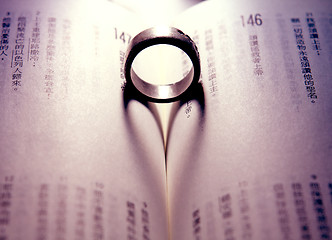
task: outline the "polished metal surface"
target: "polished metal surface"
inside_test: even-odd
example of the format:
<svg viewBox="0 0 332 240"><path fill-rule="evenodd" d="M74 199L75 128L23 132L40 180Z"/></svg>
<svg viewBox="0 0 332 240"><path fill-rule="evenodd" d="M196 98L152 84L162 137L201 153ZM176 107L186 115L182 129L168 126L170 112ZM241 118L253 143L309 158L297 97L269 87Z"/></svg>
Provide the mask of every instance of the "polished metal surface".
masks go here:
<svg viewBox="0 0 332 240"><path fill-rule="evenodd" d="M181 96L191 89L196 83L197 85L200 75L200 62L199 53L195 44L191 39L191 38L178 29L173 27L165 27L161 28L155 27L157 28L150 28L143 31L134 37L130 43L126 54L125 71L125 76L128 84L133 84L136 89L145 96L149 101L158 102L168 102L175 101L181 98ZM153 84L142 79L136 74L132 67L133 61L140 52L149 47L158 44L165 44L172 45L180 49L186 53L192 62L192 67L188 74L184 78L179 80L179 81L167 84Z"/></svg>

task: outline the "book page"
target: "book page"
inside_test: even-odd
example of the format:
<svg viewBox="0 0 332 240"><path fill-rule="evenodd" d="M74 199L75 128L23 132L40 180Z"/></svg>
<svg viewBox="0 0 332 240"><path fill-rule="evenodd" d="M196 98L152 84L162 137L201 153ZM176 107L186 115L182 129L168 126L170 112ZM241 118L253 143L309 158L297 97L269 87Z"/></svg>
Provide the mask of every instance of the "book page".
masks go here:
<svg viewBox="0 0 332 240"><path fill-rule="evenodd" d="M198 45L201 58L202 74L201 78L202 90L193 94L193 99L182 104L176 113L167 146L167 171L171 217L172 239L330 239L332 216L331 200L332 184L332 81L332 1L208 1L197 6L181 16L176 26L192 37Z"/></svg>
<svg viewBox="0 0 332 240"><path fill-rule="evenodd" d="M124 98L124 75L123 70L124 56L128 43L132 37L143 29L138 18L121 8L106 1L22 1L2 0L0 10L1 32L0 61L0 239L168 239L167 219L165 161L162 135L154 116L146 106L134 100Z"/></svg>

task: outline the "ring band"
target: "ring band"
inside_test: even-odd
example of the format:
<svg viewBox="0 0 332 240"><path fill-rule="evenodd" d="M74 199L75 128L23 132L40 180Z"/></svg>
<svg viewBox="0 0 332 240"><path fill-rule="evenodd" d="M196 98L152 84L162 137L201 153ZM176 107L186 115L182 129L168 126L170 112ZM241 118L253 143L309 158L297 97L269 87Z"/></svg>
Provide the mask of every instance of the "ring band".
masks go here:
<svg viewBox="0 0 332 240"><path fill-rule="evenodd" d="M200 77L200 70L201 72L199 53L195 44L191 39L191 38L178 29L173 27L160 28L156 27L157 28L150 28L141 32L133 38L128 47L125 64L125 76L128 84L132 83L138 91L144 95L149 101L158 102L169 102L177 100L196 84L197 84ZM140 78L135 72L132 67L132 64L137 55L144 49L157 44L168 44L177 47L186 53L192 62L192 67L188 74L184 78L177 82L169 84L159 85L149 83Z"/></svg>

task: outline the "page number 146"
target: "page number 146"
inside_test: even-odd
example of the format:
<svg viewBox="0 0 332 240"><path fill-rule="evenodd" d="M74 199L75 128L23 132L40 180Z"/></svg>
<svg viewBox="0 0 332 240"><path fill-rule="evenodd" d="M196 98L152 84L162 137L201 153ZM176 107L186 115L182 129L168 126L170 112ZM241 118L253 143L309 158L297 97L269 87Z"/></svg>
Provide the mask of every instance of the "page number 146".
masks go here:
<svg viewBox="0 0 332 240"><path fill-rule="evenodd" d="M260 13L255 13L257 14L250 14L248 17L241 15L242 25L244 28L246 25L255 26L261 26L263 23L262 17Z"/></svg>

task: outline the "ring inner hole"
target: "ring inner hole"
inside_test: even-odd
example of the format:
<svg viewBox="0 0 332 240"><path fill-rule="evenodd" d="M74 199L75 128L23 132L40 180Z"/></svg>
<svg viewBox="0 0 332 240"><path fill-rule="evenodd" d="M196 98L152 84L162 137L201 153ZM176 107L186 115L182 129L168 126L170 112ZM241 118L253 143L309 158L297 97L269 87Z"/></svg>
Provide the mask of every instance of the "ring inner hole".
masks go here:
<svg viewBox="0 0 332 240"><path fill-rule="evenodd" d="M149 47L141 51L136 57L133 62L132 67L138 77L144 81L154 85L166 85L173 84L182 80L188 73L192 67L192 63L190 59L185 52L184 52L179 48L172 45L164 44L157 44Z"/></svg>

